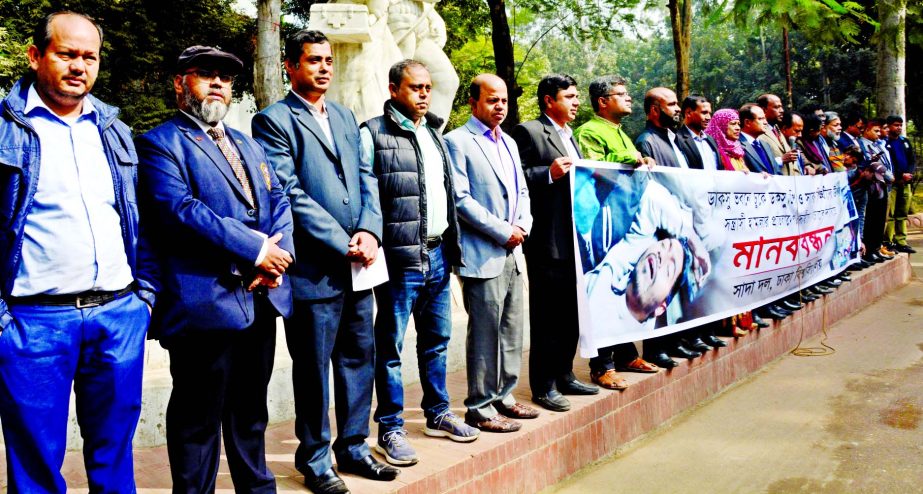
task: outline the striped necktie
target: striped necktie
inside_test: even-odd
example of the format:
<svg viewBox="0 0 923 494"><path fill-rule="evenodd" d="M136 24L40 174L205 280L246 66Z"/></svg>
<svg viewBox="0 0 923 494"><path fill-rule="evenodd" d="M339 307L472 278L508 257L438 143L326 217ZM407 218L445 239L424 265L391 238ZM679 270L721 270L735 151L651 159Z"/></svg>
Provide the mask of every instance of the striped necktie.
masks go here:
<svg viewBox="0 0 923 494"><path fill-rule="evenodd" d="M254 202L251 185L241 160L237 154L231 147L225 138L225 134L222 128L213 127L206 132L215 140L217 145L231 166L234 173L241 185L244 193L249 203L253 206Z"/></svg>

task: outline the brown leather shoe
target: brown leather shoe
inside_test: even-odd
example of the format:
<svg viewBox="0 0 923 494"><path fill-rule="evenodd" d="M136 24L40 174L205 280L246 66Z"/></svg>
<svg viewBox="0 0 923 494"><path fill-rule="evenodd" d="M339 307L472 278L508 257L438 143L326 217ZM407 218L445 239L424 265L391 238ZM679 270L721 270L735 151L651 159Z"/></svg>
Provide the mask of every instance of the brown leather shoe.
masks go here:
<svg viewBox="0 0 923 494"><path fill-rule="evenodd" d="M662 369L658 366L644 360L640 357L638 357L630 362L618 368L618 371L627 372L650 373L656 373Z"/></svg>
<svg viewBox="0 0 923 494"><path fill-rule="evenodd" d="M613 369L609 369L604 372L593 372L591 375L592 381L601 387L613 390L621 390L625 389L629 386L628 382Z"/></svg>
<svg viewBox="0 0 923 494"><path fill-rule="evenodd" d="M483 431L488 432L504 433L517 431L521 429L521 424L505 417L499 414L487 420L472 417L471 415L466 413L465 422L469 425Z"/></svg>
<svg viewBox="0 0 923 494"><path fill-rule="evenodd" d="M531 407L529 407L519 403L515 403L511 406L508 407L501 403L495 403L495 407L501 415L516 419L533 419L539 417L539 411Z"/></svg>

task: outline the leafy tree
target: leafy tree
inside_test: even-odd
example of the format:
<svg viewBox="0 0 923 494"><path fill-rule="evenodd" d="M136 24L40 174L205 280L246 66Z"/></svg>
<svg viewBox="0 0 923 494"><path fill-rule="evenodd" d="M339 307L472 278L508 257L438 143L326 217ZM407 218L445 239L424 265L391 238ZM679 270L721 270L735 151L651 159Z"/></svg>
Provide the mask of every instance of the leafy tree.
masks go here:
<svg viewBox="0 0 923 494"><path fill-rule="evenodd" d="M92 93L105 101L121 108L121 117L137 132L146 131L171 116L175 109L171 77L176 58L183 49L194 44L216 45L241 57L248 68L253 64L253 38L255 31L255 21L232 10L233 0L124 0L113 2L98 0L0 0L0 27L5 28L12 42L29 45L35 24L46 14L61 10L71 10L89 15L97 19L104 31L101 71ZM235 84L235 94L252 91L252 74L243 73ZM0 74L0 87L9 88L23 72L13 74Z"/></svg>

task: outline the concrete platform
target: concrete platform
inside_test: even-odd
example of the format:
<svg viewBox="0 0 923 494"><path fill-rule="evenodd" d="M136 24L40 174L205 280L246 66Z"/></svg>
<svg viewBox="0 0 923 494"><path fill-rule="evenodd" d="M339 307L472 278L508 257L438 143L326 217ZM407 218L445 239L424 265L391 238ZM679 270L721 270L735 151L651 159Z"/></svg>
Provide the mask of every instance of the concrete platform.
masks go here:
<svg viewBox="0 0 923 494"><path fill-rule="evenodd" d="M386 484L344 475L353 493L398 492L402 493L471 492L531 493L558 482L583 467L610 454L741 379L794 348L803 339L810 338L891 290L908 282L912 274L908 255L901 255L894 260L854 274L853 279L831 295L810 304L793 316L762 331L729 341L729 346L692 361L683 362L674 370L653 375L625 374L633 385L623 392L602 391L598 396L571 397L572 411L564 413L543 412L539 419L523 422L523 430L513 434L484 434L474 443L460 444L424 436L422 411L418 408L407 409L406 416L410 438L422 459L418 465L404 469L398 480ZM291 464L296 443L290 421L269 427L267 459L276 476L280 492L304 492L303 479ZM169 492L171 485L165 447L136 448L136 471L139 493ZM86 483L80 452L72 451L65 458L65 475L73 492L86 492ZM466 388L464 371L449 374L448 383L454 411L461 413ZM234 492L227 467L223 463L218 485L220 492ZM406 403L419 403L421 394L418 386L409 386ZM524 382L515 394L521 401L529 403L529 388ZM575 362L575 369L582 378L588 379L586 361ZM0 458L0 478L5 479L4 462Z"/></svg>

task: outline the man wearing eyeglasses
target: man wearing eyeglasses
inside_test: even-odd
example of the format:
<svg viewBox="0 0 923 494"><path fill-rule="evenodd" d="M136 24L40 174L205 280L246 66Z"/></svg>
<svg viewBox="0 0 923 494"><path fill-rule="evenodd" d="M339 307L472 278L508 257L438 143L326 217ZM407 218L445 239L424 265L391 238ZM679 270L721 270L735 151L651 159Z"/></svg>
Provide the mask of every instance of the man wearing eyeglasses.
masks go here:
<svg viewBox="0 0 923 494"><path fill-rule="evenodd" d="M585 158L591 160L620 163L633 166L654 165L654 159L642 156L621 126L621 120L631 114L632 99L627 91L626 82L622 77L609 75L598 78L589 85L589 95L595 116L574 131L574 136ZM628 385L627 381L617 373L617 369L629 372L654 373L660 370L658 366L642 359L633 343L624 343L598 349L598 356L590 360L591 377L593 382L604 388L618 390L625 389ZM618 201L631 196L630 191L614 191L600 207L597 214L592 217L577 216L577 229L583 251L586 270L592 269L617 240L613 238L605 238L610 229L603 224L615 213L618 217L621 209L618 204L611 204L609 198ZM611 220L624 221L623 217Z"/></svg>
<svg viewBox="0 0 923 494"><path fill-rule="evenodd" d="M275 477L266 465L264 432L268 421L267 388L272 373L277 317L292 314L291 287L285 272L293 261L293 223L288 199L260 145L246 135L221 123L230 105L232 80L244 67L236 56L209 46L191 46L179 56L173 80L179 112L175 117L137 139L140 207L145 218L142 240L148 242L159 271L158 302L154 310L150 332L169 352L173 389L166 413L166 435L174 492L212 492L215 488L223 434L228 464L236 492L275 492Z"/></svg>

